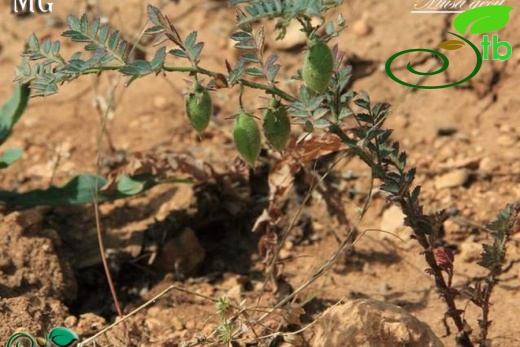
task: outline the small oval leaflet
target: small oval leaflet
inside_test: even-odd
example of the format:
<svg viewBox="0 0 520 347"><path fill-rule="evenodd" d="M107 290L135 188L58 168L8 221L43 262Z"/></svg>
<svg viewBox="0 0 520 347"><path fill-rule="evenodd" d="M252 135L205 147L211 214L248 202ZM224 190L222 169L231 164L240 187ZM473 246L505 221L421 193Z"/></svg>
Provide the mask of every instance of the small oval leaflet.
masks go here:
<svg viewBox="0 0 520 347"><path fill-rule="evenodd" d="M510 19L509 14L513 7L500 5L492 5L490 6L479 7L464 12L458 15L453 22L454 28L463 35L464 35L469 27L469 34L485 34L504 28Z"/></svg>

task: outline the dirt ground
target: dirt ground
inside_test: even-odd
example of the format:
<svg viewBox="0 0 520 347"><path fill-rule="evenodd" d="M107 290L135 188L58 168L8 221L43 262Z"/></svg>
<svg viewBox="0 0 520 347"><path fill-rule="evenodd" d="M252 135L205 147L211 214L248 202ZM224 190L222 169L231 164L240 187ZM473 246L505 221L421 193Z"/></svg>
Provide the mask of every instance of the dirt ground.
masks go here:
<svg viewBox="0 0 520 347"><path fill-rule="evenodd" d="M263 293L265 274L257 246L260 236L250 231L266 204L267 168L271 157L265 156L255 173L239 169L227 188L213 183L166 185L157 187L139 196L99 206L108 258L124 313L128 314L173 284L185 290L171 290L127 320L126 332L121 324L96 340L96 346L122 346L127 340L138 346L177 346L211 336L220 323L213 300L225 295L235 302L253 306L260 298L263 307L272 307L286 292L303 284L311 273L338 249L338 238L345 229L332 214L319 191L312 195L281 252L283 277L275 294L271 283ZM455 250L455 286L460 289L486 272L476 264L481 243L489 241L480 226L492 221L501 207L520 200L520 131L519 127L520 21L515 10L509 23L498 35L513 46L513 55L508 61L486 60L477 76L462 86L445 89L412 91L388 79L383 65L393 53L413 47L433 47L446 39L454 15L411 15L412 4L397 0L348 0L332 13L343 13L349 28L331 42L346 52L354 71L352 90L366 90L374 101L386 101L395 106L387 123L418 172L416 183L423 186L422 201L428 213L445 208L459 213L444 223L444 241ZM102 172L106 173L128 153L140 151L187 151L221 171L235 166L237 156L231 140L231 116L237 112L237 89L214 92L216 111L208 131L200 139L186 120L182 93L186 91L185 75L147 76L126 88L116 73L84 77L61 86L58 95L33 99L3 149L20 146L25 153L18 163L0 173L2 190L27 190L63 184L75 174L96 171L101 116L99 111L109 103L111 88L116 87L102 152ZM117 315L104 274L97 241L93 206L42 207L16 212L3 207L0 234L0 344L18 330L40 336L56 326L68 326L84 340L117 319ZM429 326L446 347L455 345L453 335L447 337L443 322L445 305L436 291L419 248L402 225L402 215L377 193L359 231L368 230L332 269L296 297L303 308L302 327L311 322L340 299L370 298L398 305ZM9 2L0 3L0 100L7 100L14 87L12 82L23 46L31 33L56 40L65 29L63 22L68 14L102 16L130 40L138 38L146 19L146 3L159 5L184 36L195 29L206 44L201 58L206 68L224 72L224 60L236 61L238 54L228 36L234 31L235 15L225 1L115 1L55 0L53 14L12 15ZM520 267L516 264L502 277L492 297L490 338L494 346L520 346L517 314L520 310ZM369 171L362 163L352 159L337 166L331 179L341 193L339 202L349 223L354 223L369 185ZM288 79L301 65L304 43L293 30L288 44L274 43L272 35L267 35L268 50L280 54L282 87L295 94L298 84ZM279 229L287 228L299 207L308 184L298 178L285 203ZM457 80L472 69L461 52L447 75L431 77L431 85ZM291 342L274 339L258 340L267 346L313 346L312 326ZM263 334L301 329L284 324L278 316L266 319ZM466 310L467 323L477 332L478 309L466 299L456 303ZM520 240L516 234L508 248L508 263L520 260ZM244 98L244 107L256 110L266 102L253 92ZM62 40L62 55L69 56L82 46ZM143 41L145 57L151 57L155 49ZM256 346L254 339L236 342L238 346ZM402 241L372 229L381 229L399 235ZM272 33L273 23L266 23L266 32ZM323 168L333 159L323 158ZM426 58L424 67L434 61Z"/></svg>

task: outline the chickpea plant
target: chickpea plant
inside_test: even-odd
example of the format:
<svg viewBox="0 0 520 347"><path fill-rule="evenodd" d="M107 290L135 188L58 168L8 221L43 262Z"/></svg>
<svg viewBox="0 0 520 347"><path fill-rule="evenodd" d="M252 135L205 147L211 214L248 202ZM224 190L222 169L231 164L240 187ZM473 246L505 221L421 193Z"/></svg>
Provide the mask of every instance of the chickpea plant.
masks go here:
<svg viewBox="0 0 520 347"><path fill-rule="evenodd" d="M144 33L155 36L155 45L160 45L151 60L132 60L129 54L130 45L119 33L97 19L89 20L85 14L80 19L72 15L67 18L68 29L61 36L85 45L84 52L77 52L67 59L60 54L60 41L40 40L33 34L29 39L20 65L16 70L16 81L22 86L30 86L31 96L49 96L58 92L60 85L89 74L100 74L106 71L115 71L128 76L127 86L142 77L153 74L172 73L186 73L192 80L190 92L185 98L186 114L193 129L199 133L204 132L210 122L213 111L212 93L223 88L239 88L238 107L233 123L233 137L238 154L249 166L254 167L262 146L262 132L272 150L284 151L290 138L291 124L302 126L306 133L320 129L331 136L337 136L347 148L344 154L359 157L372 171L372 180L381 182L380 189L386 193L388 202L398 205L406 216L405 222L414 231L412 236L422 248L424 257L439 293L448 308L444 316L452 320L457 330L456 339L461 346L473 346L475 341L481 346L487 346L487 337L490 295L499 275L504 271L506 245L519 211L519 206L509 206L499 213L498 220L487 228L493 240L493 245L485 245L480 265L489 270L489 275L473 287L471 302L482 308L483 315L477 322L481 332L478 338L472 338L470 324L464 317L464 311L457 306L455 299L462 293L452 286L454 254L439 243L439 229L448 216L444 211L429 215L424 213L420 200L420 186L414 186L415 168L407 168L407 156L398 143L390 140L392 130L383 127L391 109L388 103L372 103L367 93L347 90L352 68L343 63L344 56L336 46L331 48L327 42L347 26L341 15L334 21L324 20L328 10L341 4L342 0L232 0L231 4L237 7L237 31L231 35L237 49L245 50L234 67L226 61L225 73L205 69L199 60L205 44L198 39L196 30L182 38L178 30L157 7L148 6L148 17L151 25ZM277 77L280 68L277 55L265 56L263 27L253 28L263 18L276 20L277 39L283 39L291 21L298 21L307 37L307 46L299 73L293 78L302 82L297 96L278 88ZM0 192L0 200L22 204L89 203L93 198L67 199L72 189L67 185L61 188L53 187L49 190L24 193ZM120 198L139 193L165 180L157 180L152 176L127 175L118 177L117 184L119 194L103 197ZM265 91L269 98L263 110L262 127L254 119L255 110L246 110L242 103L242 93L246 87ZM346 129L344 122L347 118L355 120L357 126ZM169 65L177 59L187 61L189 66ZM323 18L323 25L313 26L312 17ZM225 330L226 340L230 339L233 331ZM201 76L211 79L205 85ZM354 112L353 104L363 111ZM343 251L350 243L342 242ZM172 178L167 176L166 181L172 182Z"/></svg>

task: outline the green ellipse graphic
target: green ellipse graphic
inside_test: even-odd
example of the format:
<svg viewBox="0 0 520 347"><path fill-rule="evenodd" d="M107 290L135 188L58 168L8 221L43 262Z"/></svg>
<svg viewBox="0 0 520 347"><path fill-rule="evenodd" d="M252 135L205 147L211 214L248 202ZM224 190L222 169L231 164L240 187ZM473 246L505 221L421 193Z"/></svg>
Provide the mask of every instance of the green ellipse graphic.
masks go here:
<svg viewBox="0 0 520 347"><path fill-rule="evenodd" d="M391 56L387 61L385 65L385 69L390 78L398 83L412 88L427 89L438 89L452 87L463 83L474 77L480 69L482 65L482 57L478 48L471 42L465 38L455 33L447 31L449 34L453 35L462 40L474 50L477 60L474 70L469 75L463 79L449 84L437 86L429 86L417 85L403 81L396 77L391 68L393 61L400 56L408 53L417 52L424 52L433 54L441 58L444 64L438 70L429 72L421 72L412 68L411 63L408 63L407 68L408 71L416 75L427 76L435 75L443 72L449 67L449 59L442 53L431 49L415 48L401 51Z"/></svg>
<svg viewBox="0 0 520 347"><path fill-rule="evenodd" d="M30 345L27 347L39 347L39 345L35 339L34 337L27 333L21 332L12 335L7 342L6 347L18 347L22 341L29 341Z"/></svg>
<svg viewBox="0 0 520 347"><path fill-rule="evenodd" d="M456 16L453 22L454 28L460 33L464 35L469 27L469 34L486 34L500 29L506 26L510 18L509 14L513 7L500 5L492 5L490 6L484 6L468 10Z"/></svg>

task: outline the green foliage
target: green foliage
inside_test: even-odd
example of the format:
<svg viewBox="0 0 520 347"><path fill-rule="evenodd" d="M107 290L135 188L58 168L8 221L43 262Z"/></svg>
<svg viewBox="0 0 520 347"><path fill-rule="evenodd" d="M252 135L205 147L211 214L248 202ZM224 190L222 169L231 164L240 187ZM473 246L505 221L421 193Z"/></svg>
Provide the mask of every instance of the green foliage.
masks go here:
<svg viewBox="0 0 520 347"><path fill-rule="evenodd" d="M263 61L264 43L265 38L263 29L257 31L253 33L251 28L251 31L238 31L232 34L230 38L238 43L234 44L237 49L250 50L254 52L247 52L242 54L241 61L253 66L245 69L244 71L247 75L265 77L269 83L273 84L280 67L280 65L276 63L279 57L273 54Z"/></svg>
<svg viewBox="0 0 520 347"><path fill-rule="evenodd" d="M481 256L481 260L477 263L481 266L491 271L499 271L504 263L506 252L506 242L509 236L511 227L511 217L513 216L514 210L513 205L508 205L500 211L495 221L486 226L493 242L489 245L485 244L483 246L484 251Z"/></svg>
<svg viewBox="0 0 520 347"><path fill-rule="evenodd" d="M110 182L102 177L89 174L84 174L73 177L68 183L61 187L53 187L43 190L34 190L23 193L12 192L8 191L0 191L0 201L10 204L28 207L42 205L52 206L84 204L89 203L110 201L128 197L139 194L159 184L166 183L186 183L190 181L180 179L158 180L149 174L144 174L131 177L127 175L122 175L118 177L115 187L109 191L105 188Z"/></svg>
<svg viewBox="0 0 520 347"><path fill-rule="evenodd" d="M29 84L20 84L16 86L15 91L9 100L1 107L0 112L0 145L4 143L11 133L13 127L20 118L27 106L29 98L30 93Z"/></svg>
<svg viewBox="0 0 520 347"><path fill-rule="evenodd" d="M81 52L76 52L67 62L60 54L60 41L52 42L47 38L41 43L34 34L30 36L26 49L22 55L21 65L17 67L15 81L22 83L30 83L33 96L47 96L57 93L59 84L72 80L83 74L94 73L104 67L121 68L127 65L127 56L128 42L122 38L120 32L111 30L107 24L101 25L99 17L90 23L85 13L80 19L70 14L67 20L68 30L61 35L70 39L71 41L85 43L84 50L92 53L90 58L83 60ZM136 75L139 77L143 75L143 69L136 68ZM119 64L114 66L110 65L115 61ZM29 61L38 62L30 65Z"/></svg>
<svg viewBox="0 0 520 347"><path fill-rule="evenodd" d="M235 6L243 4L245 13L241 11L238 12L237 21L237 26L242 27L246 27L252 22L262 18L277 19L276 29L280 31L278 39L284 39L287 27L294 18L303 24L303 30L309 33L313 30L310 21L312 17L318 17L323 18L327 10L341 4L343 0L331 0L327 1L319 0L231 0L231 5Z"/></svg>
<svg viewBox="0 0 520 347"><path fill-rule="evenodd" d="M342 0L232 0L231 4L237 7L237 31L231 35L236 48L243 51L233 67L226 59L225 74L203 68L201 60L204 43L197 40L198 33L194 31L183 37L171 22L157 7L148 6L147 12L151 25L144 33L155 36L154 44L173 43L174 48L159 47L150 61L129 59L129 45L119 32L101 24L99 18L89 21L85 15L80 18L70 16L67 21L68 29L62 35L73 41L83 43L89 57L82 58L83 52L76 52L68 60L60 55L60 42L40 41L34 34L30 37L20 65L16 71L16 81L23 85L2 112L8 117L2 117L1 134L8 135L13 125L20 116L27 101L29 83L34 96L46 96L56 93L60 84L88 74L112 71L128 76L128 84L143 76L169 72L186 73L196 85L186 102L188 117L196 130L201 131L208 125L210 104L208 89L240 87L240 113L234 120L233 138L239 154L246 163L253 167L261 150L261 133L252 113L244 111L241 99L243 88L252 88L265 91L269 98L283 101L283 108L273 109L270 104L263 107L269 113L263 128L267 139L275 149L281 150L286 143L291 124L284 120L286 115L308 133L320 128L338 137L347 146L346 154L358 156L371 170L372 177L381 183L380 190L385 193L389 202L399 205L406 216L405 223L413 229L413 236L424 250L424 256L429 268L425 271L434 276L436 285L446 302L449 315L455 323L462 341L470 341L462 313L456 306L454 299L458 292L451 287L454 256L448 249L438 247L437 233L446 217L444 212L425 214L420 203L420 186L413 186L416 172L415 168L407 168L407 152L401 151L399 143L390 141L392 130L385 128L384 124L390 113L390 105L386 103L372 103L367 93L348 90L352 68L343 64L344 54L336 47L329 47L328 41L346 27L342 15L335 21L324 21L320 39L316 34L320 27L311 21L314 16L324 19L327 10L341 4ZM79 175L64 186L24 193L0 192L0 200L21 205L43 205L77 204L118 199L141 193L157 184L165 183L149 173L132 175L120 175L115 182L91 175ZM265 35L263 27L255 28L261 19L275 19L279 39L283 39L289 24L295 19L308 39L309 52L302 59L302 68L293 79L301 83L297 95L293 95L278 88L279 58L276 54L265 57ZM507 228L512 211L510 206L500 214L496 222L489 226L494 243L485 246L480 265L496 272L504 263ZM507 23L510 7L497 7L495 21L485 18L473 25L469 33L496 30ZM228 342L233 336L233 325L228 319L229 303L222 299L217 302L217 313L221 320L222 340ZM471 15L460 15L453 25L463 33L479 16L476 8ZM21 154L13 149L0 158L0 167L8 165ZM203 89L196 90L200 74L211 79ZM194 121L193 115L197 117L201 101L206 104L204 117ZM457 48L460 43L448 41L442 44L445 49ZM283 112L283 120L279 121L273 112ZM180 59L184 64L180 66L169 64ZM353 120L347 127L346 120ZM180 182L172 178L169 182ZM444 277L448 273L448 282Z"/></svg>
<svg viewBox="0 0 520 347"><path fill-rule="evenodd" d="M26 84L16 85L16 89L11 97L0 109L0 145L4 143L11 134L13 127L20 118L27 106L30 93L29 86ZM7 150L2 154L0 156L0 169L6 168L20 158L23 153L22 148L12 148Z"/></svg>
<svg viewBox="0 0 520 347"><path fill-rule="evenodd" d="M153 26L145 31L146 34L151 35L159 35L155 42L156 45L168 40L171 41L180 48L170 50L169 53L174 56L189 60L193 66L197 66L200 54L204 46L204 42L197 42L197 32L191 32L184 41L181 38L175 27L171 23L168 18L165 17L157 7L152 6L148 6L148 13L150 21L153 23ZM163 63L165 56L163 57L161 53L162 61L157 57L157 53L155 59L157 67L159 62Z"/></svg>
<svg viewBox="0 0 520 347"><path fill-rule="evenodd" d="M82 42L86 43L84 50L96 52L96 58L99 63L104 64L115 60L125 64L128 45L128 41L123 40L119 31L111 31L107 23L101 26L99 17L90 23L85 13L80 19L70 14L67 20L69 29L62 34L63 37L68 37L74 42Z"/></svg>
<svg viewBox="0 0 520 347"><path fill-rule="evenodd" d="M220 297L217 301L215 305L216 309L216 313L220 321L220 325L218 326L218 330L220 333L220 338L222 342L227 344L231 341L234 328L233 324L228 318L232 307L230 303L226 297Z"/></svg>
<svg viewBox="0 0 520 347"><path fill-rule="evenodd" d="M164 61L166 57L166 48L162 46L155 54L154 58L150 62L142 60L137 60L132 62L125 66L120 69L121 73L131 76L131 77L127 84L128 85L133 81L138 78L143 77L147 75L152 73L161 71Z"/></svg>
<svg viewBox="0 0 520 347"><path fill-rule="evenodd" d="M121 175L117 177L117 181L114 188L109 192L105 188L110 182L103 178L87 174L76 176L68 183L62 187L54 187L44 190L35 190L23 193L7 191L0 191L0 201L11 204L25 206L48 205L52 206L81 204L114 200L124 198L141 193L160 183L184 183L188 181L177 179L159 180L149 174L138 175L131 177L127 175ZM12 96L0 109L0 144L4 143L11 134L13 127L23 114L27 106L31 90L28 84L18 84ZM0 155L0 169L4 169L20 158L23 153L22 148L11 148Z"/></svg>

